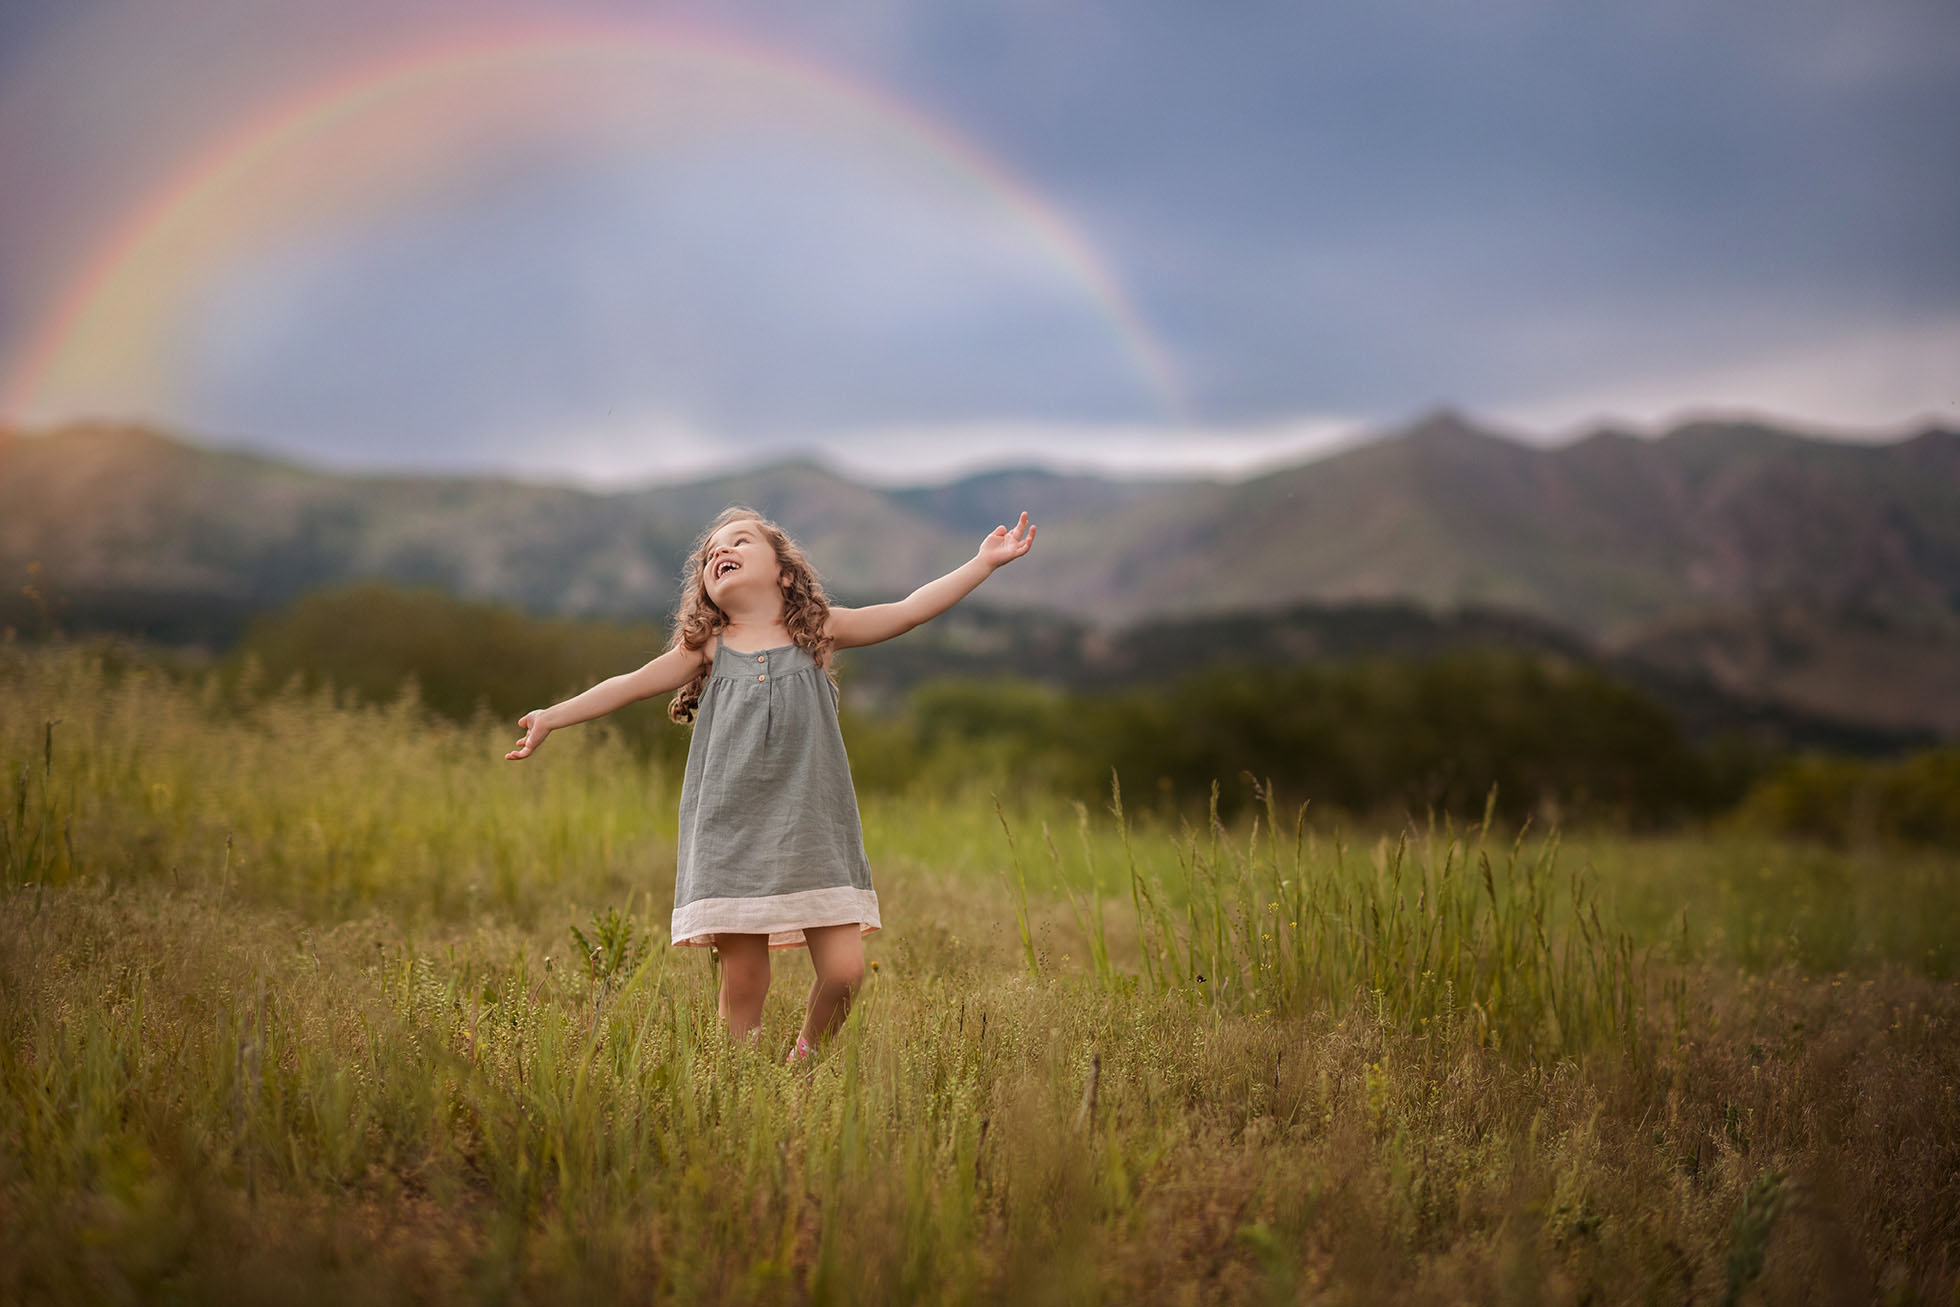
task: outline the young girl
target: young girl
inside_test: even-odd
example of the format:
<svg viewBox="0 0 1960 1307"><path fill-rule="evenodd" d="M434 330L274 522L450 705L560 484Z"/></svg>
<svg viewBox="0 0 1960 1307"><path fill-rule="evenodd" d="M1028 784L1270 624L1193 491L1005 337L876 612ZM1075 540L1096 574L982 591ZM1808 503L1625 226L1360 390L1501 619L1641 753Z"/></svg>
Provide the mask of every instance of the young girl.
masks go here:
<svg viewBox="0 0 1960 1307"><path fill-rule="evenodd" d="M634 701L675 691L668 715L694 727L682 784L672 939L675 945L715 946L721 957L719 1013L736 1038L757 1032L770 979L769 949L808 946L815 974L803 1025L789 1058L801 1062L843 1021L864 969L862 936L881 925L837 717L837 690L830 664L834 650L888 641L949 609L1001 566L1029 552L1036 532L1026 516L985 536L974 559L896 602L855 609L830 606L812 566L784 532L752 510L732 506L715 519L687 560L676 629L668 650L636 671L608 679L572 698L519 719L527 732L507 759L527 758L557 728L596 718Z"/></svg>

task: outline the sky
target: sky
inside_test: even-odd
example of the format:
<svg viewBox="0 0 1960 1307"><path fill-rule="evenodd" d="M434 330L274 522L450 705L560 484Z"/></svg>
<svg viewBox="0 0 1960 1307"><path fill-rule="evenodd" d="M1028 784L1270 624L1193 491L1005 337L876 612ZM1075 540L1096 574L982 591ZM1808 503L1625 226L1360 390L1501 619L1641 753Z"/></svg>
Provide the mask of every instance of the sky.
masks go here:
<svg viewBox="0 0 1960 1307"><path fill-rule="evenodd" d="M195 439L349 468L471 469L620 485L798 454L888 482L1026 462L1121 472L1235 474L1352 442L1447 405L1519 438L1555 443L1605 423L1654 432L1692 412L1754 413L1841 437L1887 439L1960 414L1960 10L1948 0L1648 0L1626 7L1524 0L1199 5L1141 0L728 0L710 5L512 0L0 0L0 419L32 430L83 417L151 422Z"/></svg>

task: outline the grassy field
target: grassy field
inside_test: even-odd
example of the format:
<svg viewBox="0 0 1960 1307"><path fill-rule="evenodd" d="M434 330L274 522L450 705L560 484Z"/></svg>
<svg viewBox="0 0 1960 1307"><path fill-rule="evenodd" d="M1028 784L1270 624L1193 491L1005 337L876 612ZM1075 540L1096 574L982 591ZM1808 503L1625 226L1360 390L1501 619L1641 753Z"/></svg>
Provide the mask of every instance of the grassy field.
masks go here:
<svg viewBox="0 0 1960 1307"><path fill-rule="evenodd" d="M1341 830L1267 803L1243 818L992 802L983 777L963 791L866 796L864 822L886 921L853 1019L811 1073L781 1066L807 986L807 961L781 956L761 1053L727 1046L715 1026L711 960L666 946L676 782L602 726L556 734L535 760L505 764L506 725L447 726L410 703L365 710L297 694L254 700L79 652L0 648L0 895L0 1301L1149 1301L1960 1302L1960 866L1950 854L1811 850L1716 829L1645 839L1423 822L1407 830Z"/></svg>

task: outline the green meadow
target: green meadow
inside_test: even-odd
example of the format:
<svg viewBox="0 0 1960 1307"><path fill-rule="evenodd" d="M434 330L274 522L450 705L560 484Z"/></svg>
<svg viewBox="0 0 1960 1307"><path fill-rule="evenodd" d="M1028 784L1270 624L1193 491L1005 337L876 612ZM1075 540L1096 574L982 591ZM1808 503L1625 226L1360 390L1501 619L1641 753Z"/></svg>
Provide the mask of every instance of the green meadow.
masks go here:
<svg viewBox="0 0 1960 1307"><path fill-rule="evenodd" d="M852 1018L811 1070L783 1066L810 975L800 952L778 955L761 1050L731 1047L717 1031L713 956L667 945L677 781L675 751L636 744L657 713L555 733L534 760L507 764L508 721L442 717L411 693L381 704L176 670L136 650L0 644L0 1302L329 1302L1960 1302L1960 853L1921 841L1802 841L1721 815L1653 831L1519 822L1499 803L1402 822L1328 814L1231 775L1211 800L1167 799L1141 782L1073 803L1016 781L1012 751L863 792L865 832L885 920ZM880 770L876 729L847 737L864 772Z"/></svg>

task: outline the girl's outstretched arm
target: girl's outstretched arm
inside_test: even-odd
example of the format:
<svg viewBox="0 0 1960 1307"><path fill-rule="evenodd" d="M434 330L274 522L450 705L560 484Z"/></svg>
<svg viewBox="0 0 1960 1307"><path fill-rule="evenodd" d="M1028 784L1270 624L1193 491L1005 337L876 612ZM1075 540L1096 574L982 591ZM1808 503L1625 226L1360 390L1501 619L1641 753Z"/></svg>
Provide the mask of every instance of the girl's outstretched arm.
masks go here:
<svg viewBox="0 0 1960 1307"><path fill-rule="evenodd" d="M532 711L519 719L527 733L506 756L507 760L518 760L530 756L552 730L602 716L632 702L677 690L696 676L704 661L703 651L676 646L632 672L612 677L575 696L545 709Z"/></svg>
<svg viewBox="0 0 1960 1307"><path fill-rule="evenodd" d="M984 538L975 557L959 568L924 585L903 600L856 609L831 607L828 629L838 648L858 647L878 643L902 634L944 612L980 585L997 568L1027 553L1033 544L1036 529L1023 512L1013 530L1001 525Z"/></svg>

